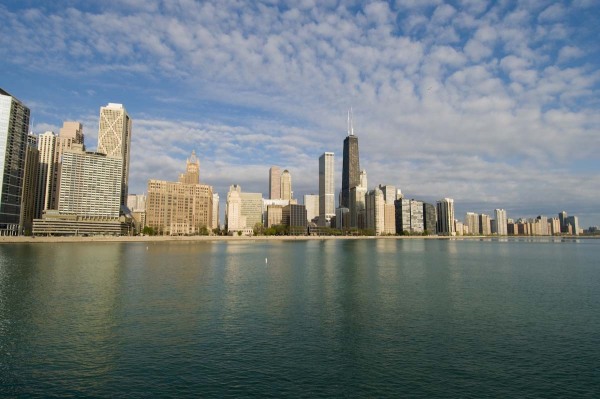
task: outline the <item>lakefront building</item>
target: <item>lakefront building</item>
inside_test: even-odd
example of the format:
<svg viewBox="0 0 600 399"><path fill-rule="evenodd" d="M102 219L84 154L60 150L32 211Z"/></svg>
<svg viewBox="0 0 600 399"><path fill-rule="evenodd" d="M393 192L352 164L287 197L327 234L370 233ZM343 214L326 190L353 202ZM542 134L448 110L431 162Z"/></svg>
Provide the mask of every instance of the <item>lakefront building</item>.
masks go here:
<svg viewBox="0 0 600 399"><path fill-rule="evenodd" d="M281 169L277 166L272 166L269 170L269 199L281 199Z"/></svg>
<svg viewBox="0 0 600 399"><path fill-rule="evenodd" d="M445 199L438 200L436 204L437 212L437 231L439 235L446 235L451 236L455 235L454 210L454 200L450 198L443 198Z"/></svg>
<svg viewBox="0 0 600 399"><path fill-rule="evenodd" d="M352 116L351 111L348 112L348 134L344 140L343 145L343 157L342 180L342 186L340 206L342 208L350 208L350 188L360 186L360 171L359 154L358 137L354 135Z"/></svg>
<svg viewBox="0 0 600 399"><path fill-rule="evenodd" d="M158 180L149 180L146 207L146 225L153 229L155 233L163 235L188 235L207 234L213 225L213 188L208 185L200 184L199 171L199 161L194 151L186 163L186 172L181 174L178 182L173 182Z"/></svg>
<svg viewBox="0 0 600 399"><path fill-rule="evenodd" d="M39 152L37 149L37 136L30 134L28 137L28 141L26 149L22 194L21 198L20 223L19 232L20 234L29 235L32 233L32 228L35 211L35 200L37 184L37 178L39 170Z"/></svg>
<svg viewBox="0 0 600 399"><path fill-rule="evenodd" d="M64 151L62 158L61 179L58 202L58 210L47 209L41 219L33 219L33 235L126 235L132 233L132 224L121 217L121 195L122 165L121 158L108 156L102 153L84 151L81 147Z"/></svg>
<svg viewBox="0 0 600 399"><path fill-rule="evenodd" d="M281 175L281 190L280 188L281 195L281 199L290 201L291 200L293 195L292 188L292 178L290 173L288 170L284 170L282 174Z"/></svg>
<svg viewBox="0 0 600 399"><path fill-rule="evenodd" d="M22 190L27 148L30 111L23 103L4 90L0 88L0 235L19 235L19 229L21 212Z"/></svg>
<svg viewBox="0 0 600 399"><path fill-rule="evenodd" d="M335 217L335 195L334 172L334 152L324 152L319 159L319 225L329 227L331 218Z"/></svg>
<svg viewBox="0 0 600 399"><path fill-rule="evenodd" d="M128 182L131 145L132 121L122 104L110 103L106 106L100 108L100 114L97 152L105 154L108 156L121 158L122 166L121 170L122 174L121 183L121 204L126 205L128 190Z"/></svg>

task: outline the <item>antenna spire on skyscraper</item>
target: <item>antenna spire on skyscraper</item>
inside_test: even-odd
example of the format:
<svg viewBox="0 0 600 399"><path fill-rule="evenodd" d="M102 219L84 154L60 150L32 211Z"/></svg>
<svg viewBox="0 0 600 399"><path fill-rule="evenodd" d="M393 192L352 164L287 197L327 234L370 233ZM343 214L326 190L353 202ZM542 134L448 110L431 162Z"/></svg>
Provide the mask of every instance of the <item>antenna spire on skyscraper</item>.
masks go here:
<svg viewBox="0 0 600 399"><path fill-rule="evenodd" d="M350 136L354 136L353 125L352 108L351 106L348 112L348 123L347 121L348 127L348 135Z"/></svg>

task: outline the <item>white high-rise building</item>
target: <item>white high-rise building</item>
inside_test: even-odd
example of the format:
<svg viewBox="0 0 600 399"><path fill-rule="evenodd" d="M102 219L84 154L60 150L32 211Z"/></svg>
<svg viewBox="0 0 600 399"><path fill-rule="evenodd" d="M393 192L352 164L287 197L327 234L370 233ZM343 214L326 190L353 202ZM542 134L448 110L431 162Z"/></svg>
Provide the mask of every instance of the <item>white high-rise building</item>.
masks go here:
<svg viewBox="0 0 600 399"><path fill-rule="evenodd" d="M310 222L316 217L319 216L319 195L310 194L308 195L304 195L304 204L306 208L307 212L307 221Z"/></svg>
<svg viewBox="0 0 600 399"><path fill-rule="evenodd" d="M334 152L324 152L319 159L319 221L320 225L327 225L331 218L335 216L335 193L334 170Z"/></svg>
<svg viewBox="0 0 600 399"><path fill-rule="evenodd" d="M66 150L63 155L60 190L58 208L59 213L63 215L73 215L111 219L118 219L120 211L122 168L123 164L120 157L113 157L102 154L75 150Z"/></svg>
<svg viewBox="0 0 600 399"><path fill-rule="evenodd" d="M498 235L500 235L504 236L508 234L508 222L506 210L502 209L495 209L494 214L495 212L496 230Z"/></svg>
<svg viewBox="0 0 600 399"><path fill-rule="evenodd" d="M465 218L465 223L463 223L467 226L469 234L476 235L480 234L479 220L479 216L477 213L471 212L467 212Z"/></svg>
<svg viewBox="0 0 600 399"><path fill-rule="evenodd" d="M122 173L121 204L125 205L128 192L128 184L132 127L132 122L123 105L121 104L110 103L100 109L100 115L98 139L98 152L113 157L120 157L122 160Z"/></svg>
<svg viewBox="0 0 600 399"><path fill-rule="evenodd" d="M454 209L454 200L450 198L445 198L437 201L437 213L438 217L437 224L437 230L439 235L444 235L455 236Z"/></svg>
<svg viewBox="0 0 600 399"><path fill-rule="evenodd" d="M70 149L85 150L84 141L83 128L81 123L73 121L65 121L56 138L56 143L54 153L54 175L52 178L52 184L49 201L48 209L57 209L58 206L61 175L61 168L62 156L65 151Z"/></svg>
<svg viewBox="0 0 600 399"><path fill-rule="evenodd" d="M219 229L220 223L220 218L219 214L220 210L220 206L219 204L220 198L218 193L213 193L213 200L212 221L212 229Z"/></svg>
<svg viewBox="0 0 600 399"><path fill-rule="evenodd" d="M56 167L55 158L57 137L53 132L48 131L38 136L39 165L39 169L37 189L36 193L35 218L41 218L44 210L53 209L52 204L52 200L53 192L58 189L55 185Z"/></svg>
<svg viewBox="0 0 600 399"><path fill-rule="evenodd" d="M292 180L290 172L288 170L284 170L282 174L281 175L281 199L285 200L289 200L288 201L292 199Z"/></svg>
<svg viewBox="0 0 600 399"><path fill-rule="evenodd" d="M226 223L228 232L236 232L245 228L246 226L246 218L242 215L241 211L242 205L242 200L240 195L241 191L241 187L238 185L231 185L227 196L226 211Z"/></svg>
<svg viewBox="0 0 600 399"><path fill-rule="evenodd" d="M27 150L30 110L17 99L4 90L0 89L0 235L16 235L19 231L21 209L23 180L25 167L25 161Z"/></svg>
<svg viewBox="0 0 600 399"><path fill-rule="evenodd" d="M395 200L397 199L397 191L395 186L389 185L385 185L379 184L379 188L383 193L385 201L385 203L389 205L389 204L393 205Z"/></svg>
<svg viewBox="0 0 600 399"><path fill-rule="evenodd" d="M272 166L269 170L269 199L281 199L281 169L277 166Z"/></svg>
<svg viewBox="0 0 600 399"><path fill-rule="evenodd" d="M147 196L144 194L129 194L128 196L127 203L127 207L130 211L135 212L140 211L144 211L146 210L146 206Z"/></svg>
<svg viewBox="0 0 600 399"><path fill-rule="evenodd" d="M374 230L377 237L385 232L385 201L383 193L379 188L376 188L368 192L365 197L365 198L366 229Z"/></svg>
<svg viewBox="0 0 600 399"><path fill-rule="evenodd" d="M479 217L479 230L481 235L490 235L492 231L491 230L491 220L489 215L484 214L480 214Z"/></svg>

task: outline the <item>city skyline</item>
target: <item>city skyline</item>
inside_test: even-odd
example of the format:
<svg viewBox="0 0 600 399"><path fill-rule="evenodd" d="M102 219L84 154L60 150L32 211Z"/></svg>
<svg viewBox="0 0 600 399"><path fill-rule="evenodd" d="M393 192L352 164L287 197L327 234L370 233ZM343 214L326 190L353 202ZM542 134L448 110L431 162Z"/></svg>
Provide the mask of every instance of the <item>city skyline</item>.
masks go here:
<svg viewBox="0 0 600 399"><path fill-rule="evenodd" d="M592 15L597 15L600 6L582 1L500 5L421 2L413 7L407 2L322 6L306 9L258 4L239 12L233 3L181 5L153 2L105 6L73 1L68 8L42 2L10 2L0 7L3 40L1 64L6 81L1 86L31 109L34 133L58 132L64 120L82 121L88 147L97 148L98 108L110 102L123 103L133 120L129 193L144 193L148 178L171 179L194 148L203 165L203 183L213 185L223 199L230 184L240 184L246 191L268 193L268 167L276 164L292 173L295 198L318 191L318 156L329 151L336 153L336 200L338 195L347 108L354 106L355 134L361 137L361 167L370 174L371 189L379 184L394 184L408 197L433 202L444 197L454 198L457 216L469 211L491 214L496 208L505 208L511 218L556 214L563 210L578 216L583 227L600 224L600 215L595 198L600 184L598 159L598 47Z"/></svg>

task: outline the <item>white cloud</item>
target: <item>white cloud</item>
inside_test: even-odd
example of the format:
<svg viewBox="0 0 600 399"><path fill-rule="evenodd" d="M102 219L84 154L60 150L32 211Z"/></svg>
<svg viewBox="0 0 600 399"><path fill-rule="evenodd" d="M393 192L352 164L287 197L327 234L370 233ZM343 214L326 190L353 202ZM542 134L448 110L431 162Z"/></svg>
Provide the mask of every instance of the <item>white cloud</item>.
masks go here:
<svg viewBox="0 0 600 399"><path fill-rule="evenodd" d="M573 46L565 46L560 49L557 59L557 62L560 63L570 62L581 57L585 55L584 51L577 47Z"/></svg>

